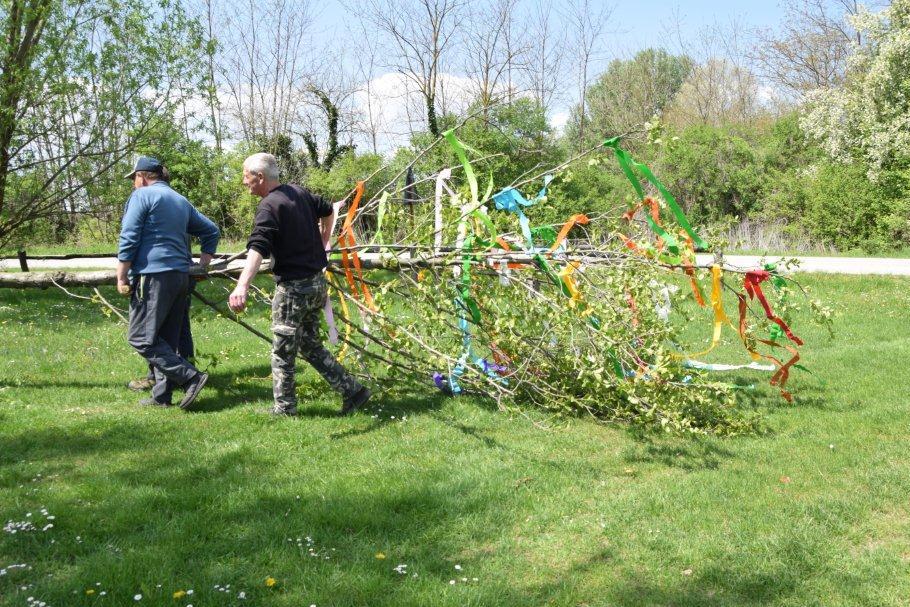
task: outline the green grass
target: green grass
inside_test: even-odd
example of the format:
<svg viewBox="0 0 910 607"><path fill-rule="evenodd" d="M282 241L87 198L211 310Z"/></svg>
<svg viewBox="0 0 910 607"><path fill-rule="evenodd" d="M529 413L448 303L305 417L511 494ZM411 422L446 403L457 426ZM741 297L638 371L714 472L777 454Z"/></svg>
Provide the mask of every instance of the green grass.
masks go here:
<svg viewBox="0 0 910 607"><path fill-rule="evenodd" d="M0 568L26 563L0 577L0 606L26 605L28 597L59 605L354 605L601 606L905 605L910 592L910 420L907 317L909 280L810 276L801 279L840 311L835 341L804 320L794 328L807 342L804 361L814 374L793 373L794 405L786 405L757 373L726 376L748 386L741 393L744 406L764 412L769 430L762 435L733 439L666 437L582 419L555 420L497 412L481 400L443 398L431 390L408 397L380 394L369 411L349 418L335 417L339 402L310 370L301 371L301 419L273 419L258 412L271 401L268 346L197 306L193 322L199 350L219 359L197 412L140 409L122 383L143 371L142 361L126 346L123 327L111 323L96 307L52 292L0 290L0 520L33 521L39 531L0 535ZM692 335L708 338L710 322L695 324ZM205 284L210 296L226 297L220 285ZM711 359L732 362L732 345ZM42 507L56 518L47 532ZM173 599L174 591L190 589L194 595ZM407 576L392 570L406 563Z"/></svg>

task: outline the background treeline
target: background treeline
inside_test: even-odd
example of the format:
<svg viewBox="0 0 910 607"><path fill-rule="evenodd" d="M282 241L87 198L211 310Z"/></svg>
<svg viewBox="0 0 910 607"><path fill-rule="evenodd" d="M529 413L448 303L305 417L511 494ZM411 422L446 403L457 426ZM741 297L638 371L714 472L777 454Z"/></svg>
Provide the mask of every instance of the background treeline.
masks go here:
<svg viewBox="0 0 910 607"><path fill-rule="evenodd" d="M460 124L459 137L487 158L478 164L484 186L490 175L499 187L527 179L614 135L629 134L626 146L670 187L695 223L712 228L735 247L785 251L844 250L887 251L910 246L910 0L863 5L847 0L787 0L779 28L752 31L734 22L696 31L656 24L654 40L669 42L622 57L603 46L621 26L608 5L590 0L366 0L344 7L348 25L342 42L317 31L319 22L308 0L157 0L153 5L137 0L0 0L0 247L6 251L38 244L114 243L130 185L123 177L136 153L154 153L171 169L173 186L221 225L228 237L241 240L249 228L255 203L240 187L240 165L246 154L264 149L279 156L285 176L335 199L344 196L356 180L379 171L367 188L371 195L446 129ZM608 153L575 165L554 184L549 206L531 209L535 223L560 222L576 211L617 219L632 193ZM417 185L392 194L383 234L387 240L411 236L429 214L435 172L458 162L445 145L423 156L412 172Z"/></svg>

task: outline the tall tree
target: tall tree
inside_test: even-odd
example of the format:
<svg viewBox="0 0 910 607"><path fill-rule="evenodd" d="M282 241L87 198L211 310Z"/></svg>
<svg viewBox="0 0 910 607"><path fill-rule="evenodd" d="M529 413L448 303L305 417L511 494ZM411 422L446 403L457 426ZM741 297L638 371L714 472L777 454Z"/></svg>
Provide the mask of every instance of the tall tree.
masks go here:
<svg viewBox="0 0 910 607"><path fill-rule="evenodd" d="M600 136L610 133L621 133L662 113L673 99L692 70L692 62L688 57L672 55L663 50L648 49L638 52L631 60L613 60L607 69L588 90L588 119L591 129Z"/></svg>
<svg viewBox="0 0 910 607"><path fill-rule="evenodd" d="M218 4L226 13L221 17L225 24L219 59L221 84L229 91L228 111L244 140L251 141L271 138L289 133L294 126L298 106L309 82L312 47L307 44L313 21L310 0L235 0L230 3Z"/></svg>
<svg viewBox="0 0 910 607"><path fill-rule="evenodd" d="M593 65L599 54L601 46L601 40L613 11L614 7L603 3L590 0L570 0L567 17L570 23L571 43L573 50L573 58L576 63L577 75L577 83L580 100L578 113L579 117L577 137L579 144L585 140L586 134L587 93Z"/></svg>
<svg viewBox="0 0 910 607"><path fill-rule="evenodd" d="M862 45L863 33L852 26L852 18L859 14L861 5L855 0L787 0L784 5L785 16L778 30L765 29L757 32L757 41L753 54L759 69L765 78L791 95L798 97L812 90L837 86L844 81L848 60L854 46Z"/></svg>
<svg viewBox="0 0 910 607"><path fill-rule="evenodd" d="M391 47L387 66L402 75L418 92L424 104L427 129L437 138L440 133L438 114L438 97L441 91L443 66L453 46L463 18L464 0L367 0L364 10L358 11L389 37Z"/></svg>
<svg viewBox="0 0 910 607"><path fill-rule="evenodd" d="M529 26L529 39L534 43L529 45L527 60L525 64L528 86L539 107L546 113L551 109L553 102L564 81L563 72L565 49L564 41L566 34L564 27L555 24L553 17L553 5L551 0L542 0L535 3Z"/></svg>
<svg viewBox="0 0 910 607"><path fill-rule="evenodd" d="M846 161L859 157L865 162L872 177L877 177L881 171L894 167L903 168L910 166L910 44L910 0L895 0L889 7L878 13L862 13L855 21L858 33L867 40L848 61L848 77L843 87L818 90L808 95L805 113L800 121L801 127L813 138L821 142L829 155L836 159Z"/></svg>
<svg viewBox="0 0 910 607"><path fill-rule="evenodd" d="M91 210L90 186L117 165L148 137L160 119L170 119L182 100L200 83L202 36L198 22L188 18L180 7L164 0L153 10L141 0L6 0L0 19L4 39L0 43L0 124L0 247L14 239L17 233L36 220Z"/></svg>
<svg viewBox="0 0 910 607"><path fill-rule="evenodd" d="M524 54L525 50L513 36L516 0L488 0L476 6L475 17L466 28L465 39L465 65L466 71L471 80L474 97L485 111L501 96L510 97L512 93L511 69Z"/></svg>

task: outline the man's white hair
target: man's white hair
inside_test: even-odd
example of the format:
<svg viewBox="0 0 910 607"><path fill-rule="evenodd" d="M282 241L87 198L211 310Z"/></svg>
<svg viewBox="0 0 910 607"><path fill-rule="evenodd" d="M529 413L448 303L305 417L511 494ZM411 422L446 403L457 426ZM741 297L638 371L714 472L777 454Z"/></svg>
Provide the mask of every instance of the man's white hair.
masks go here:
<svg viewBox="0 0 910 607"><path fill-rule="evenodd" d="M265 178L270 181L279 181L279 172L277 160L273 155L266 153L257 153L247 157L243 164L244 169L253 174L262 173Z"/></svg>

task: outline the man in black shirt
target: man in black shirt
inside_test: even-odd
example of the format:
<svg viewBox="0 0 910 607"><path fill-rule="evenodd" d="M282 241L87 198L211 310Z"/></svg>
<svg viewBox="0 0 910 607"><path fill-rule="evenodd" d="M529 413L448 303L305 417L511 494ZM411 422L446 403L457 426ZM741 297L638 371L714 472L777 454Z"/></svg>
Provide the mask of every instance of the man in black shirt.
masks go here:
<svg viewBox="0 0 910 607"><path fill-rule="evenodd" d="M346 371L323 345L319 332L320 315L327 296L327 285L323 272L327 265L326 251L335 221L336 210L331 203L299 186L279 183L277 161L273 155L261 153L248 157L243 163L243 182L252 194L262 199L257 208L253 230L247 245L247 262L236 287L229 297L229 306L237 313L245 308L249 286L258 271L263 258L273 257L273 273L278 284L272 302L272 329L273 333L272 368L274 397L275 403L272 412L279 415L296 415L297 401L295 390L295 359L298 349L303 356L343 398L342 414L350 414L369 399L371 393Z"/></svg>

